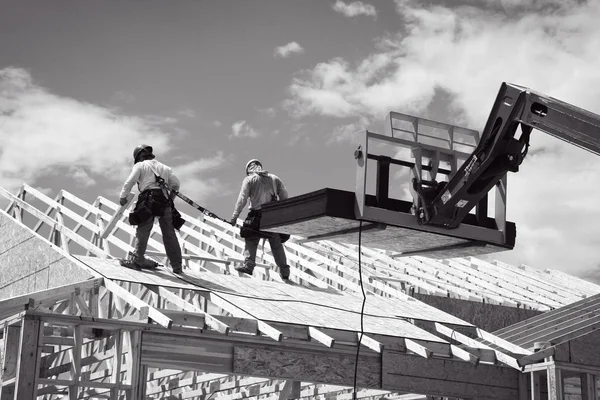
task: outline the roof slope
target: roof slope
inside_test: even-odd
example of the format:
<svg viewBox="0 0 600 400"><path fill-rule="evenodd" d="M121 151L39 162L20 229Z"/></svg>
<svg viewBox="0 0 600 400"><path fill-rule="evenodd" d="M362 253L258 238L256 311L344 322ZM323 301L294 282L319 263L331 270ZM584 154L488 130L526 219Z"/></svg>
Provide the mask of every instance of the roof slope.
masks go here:
<svg viewBox="0 0 600 400"><path fill-rule="evenodd" d="M395 258L384 251L361 246L360 264L358 246L327 241L303 243L293 236L285 245L291 269L292 286L281 281L268 246L264 247L253 277L241 276L232 268L243 260L243 241L234 227L211 218L184 216L187 221L179 233L186 263L183 278L173 275L164 269L141 273L119 267L115 259L126 255L135 231L125 220L125 210L109 200L99 196L92 205L63 190L53 200L26 184L16 195L0 188L0 194L11 202L5 211L0 212L0 266L3 280L0 287L0 311L4 317L26 309L33 302L52 312L69 309L81 318L101 312L92 308L91 298L85 301L80 293L100 295L99 308L105 307L108 292L128 303L128 308L114 311L124 322L145 315L164 328L189 326L190 320L201 321L202 330L224 334L233 331L275 339L316 341L330 348L336 343L365 346L369 351L381 352L384 346L429 359L439 357L461 363L488 362L518 368L518 359L532 353L524 347L483 331L468 323L408 296L414 292L540 310L554 309L600 293L600 287L557 271L540 271L524 266L518 267L471 258L436 260L420 257ZM149 242L148 255L163 263L167 261L159 230L155 230ZM348 390L313 384L307 391L339 391L345 396ZM152 375L182 379L185 373L162 374L157 369ZM378 396L382 393L364 391L361 397ZM362 322L363 288L367 299ZM269 388L277 387L279 381L270 379ZM165 309L158 306L169 302L175 308ZM213 377L207 385L214 386L219 377ZM356 336L363 326L364 335Z"/></svg>

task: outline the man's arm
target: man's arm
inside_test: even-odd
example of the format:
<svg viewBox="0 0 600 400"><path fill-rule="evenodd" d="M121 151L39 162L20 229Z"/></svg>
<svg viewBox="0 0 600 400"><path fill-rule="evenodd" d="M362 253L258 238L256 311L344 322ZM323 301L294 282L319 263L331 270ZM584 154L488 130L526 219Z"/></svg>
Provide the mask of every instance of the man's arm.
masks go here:
<svg viewBox="0 0 600 400"><path fill-rule="evenodd" d="M139 165L141 164L135 164L130 174L127 178L125 182L119 195L120 199L126 198L127 196L131 191L136 182L139 180L140 176L140 169Z"/></svg>
<svg viewBox="0 0 600 400"><path fill-rule="evenodd" d="M232 217L232 221L236 221L241 212L246 205L249 196L250 190L249 179L245 178L242 185L237 201L235 205L234 210Z"/></svg>
<svg viewBox="0 0 600 400"><path fill-rule="evenodd" d="M176 175L173 173L171 168L168 168L168 176L167 183L171 190L176 191L178 192L180 188L180 182Z"/></svg>
<svg viewBox="0 0 600 400"><path fill-rule="evenodd" d="M278 177L277 177L276 181L276 185L278 190L277 196L278 194L279 200L285 200L289 198L288 193L286 189L282 180Z"/></svg>

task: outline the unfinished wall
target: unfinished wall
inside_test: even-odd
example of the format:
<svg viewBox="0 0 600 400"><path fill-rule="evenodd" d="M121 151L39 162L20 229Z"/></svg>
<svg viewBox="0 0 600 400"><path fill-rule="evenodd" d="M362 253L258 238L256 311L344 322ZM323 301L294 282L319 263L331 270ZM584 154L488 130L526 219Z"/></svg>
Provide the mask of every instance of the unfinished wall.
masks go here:
<svg viewBox="0 0 600 400"><path fill-rule="evenodd" d="M472 324L486 331L491 332L541 314L541 311L529 310L505 306L495 305L444 297L415 293L413 297L440 310L441 310Z"/></svg>
<svg viewBox="0 0 600 400"><path fill-rule="evenodd" d="M90 273L80 267L75 263L66 258L58 249L4 212L0 209L0 300L28 293L81 281L93 277Z"/></svg>
<svg viewBox="0 0 600 400"><path fill-rule="evenodd" d="M573 339L568 342L558 345L555 356L555 360L571 363L582 364L589 366L600 367L600 346L597 345L600 343L600 331L590 328L591 332L583 336Z"/></svg>

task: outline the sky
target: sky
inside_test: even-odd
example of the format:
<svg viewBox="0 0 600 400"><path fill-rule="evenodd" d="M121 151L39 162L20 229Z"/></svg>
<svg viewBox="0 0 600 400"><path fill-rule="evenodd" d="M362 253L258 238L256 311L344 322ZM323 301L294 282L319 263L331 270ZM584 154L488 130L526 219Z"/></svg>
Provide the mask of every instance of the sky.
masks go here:
<svg viewBox="0 0 600 400"><path fill-rule="evenodd" d="M512 82L600 114L600 2L575 0L388 0L358 1L324 0L180 1L136 0L116 1L0 0L0 186L15 193L23 182L40 189L53 198L62 188L91 203L99 195L118 201L118 193L132 165L132 150L140 143L153 145L158 160L171 166L182 182L181 192L224 218L230 218L248 159L259 158L266 169L283 179L291 197L327 187L355 191L355 162L353 158L359 131L384 132L385 117L391 110L482 131L501 82ZM508 219L517 224L517 244L512 251L494 254L490 259L560 270L600 282L600 158L534 130L529 153L519 173L508 175ZM183 211L195 215L188 205L178 203Z"/></svg>

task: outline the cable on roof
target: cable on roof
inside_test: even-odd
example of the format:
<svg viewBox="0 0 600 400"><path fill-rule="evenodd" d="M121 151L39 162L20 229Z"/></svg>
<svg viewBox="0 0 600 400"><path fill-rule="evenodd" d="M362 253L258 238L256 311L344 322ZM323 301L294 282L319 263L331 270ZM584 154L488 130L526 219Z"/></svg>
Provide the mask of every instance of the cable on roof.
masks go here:
<svg viewBox="0 0 600 400"><path fill-rule="evenodd" d="M355 362L354 374L353 395L353 399L356 400L357 398L357 381L358 365L360 349L362 339L364 331L364 310L366 302L366 295L363 284L362 273L362 268L361 251L362 245L361 241L362 237L362 219L359 223L358 240L358 264L359 280L363 298L360 315L360 332L358 340L357 347Z"/></svg>

